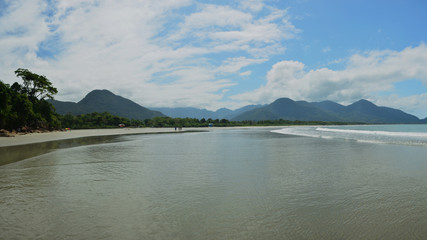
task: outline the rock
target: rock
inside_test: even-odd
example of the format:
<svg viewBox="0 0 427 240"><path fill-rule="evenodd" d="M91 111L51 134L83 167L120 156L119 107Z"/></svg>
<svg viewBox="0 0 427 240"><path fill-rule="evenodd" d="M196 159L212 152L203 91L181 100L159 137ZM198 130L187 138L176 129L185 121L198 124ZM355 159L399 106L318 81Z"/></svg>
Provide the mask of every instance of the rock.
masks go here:
<svg viewBox="0 0 427 240"><path fill-rule="evenodd" d="M0 129L0 137L15 137L16 133L12 132L9 131L4 129Z"/></svg>

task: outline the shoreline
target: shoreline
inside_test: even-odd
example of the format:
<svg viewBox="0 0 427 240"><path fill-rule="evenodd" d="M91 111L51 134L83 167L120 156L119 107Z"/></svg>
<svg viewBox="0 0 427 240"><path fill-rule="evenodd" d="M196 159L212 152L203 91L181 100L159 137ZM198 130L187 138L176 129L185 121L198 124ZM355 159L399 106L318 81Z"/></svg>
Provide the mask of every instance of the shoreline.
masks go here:
<svg viewBox="0 0 427 240"><path fill-rule="evenodd" d="M107 142L116 136L154 134L164 134L200 132L208 132L217 130L232 129L241 129L252 128L250 127L217 127L213 128L204 127L200 128L185 128L182 130L175 130L175 128L133 128L99 129L87 129L66 131L59 131L35 133L31 133L24 135L17 135L14 137L0 137L0 156L3 156L0 160L0 166L16 162L33 157L44 154L55 149L73 147L83 145L87 145Z"/></svg>
<svg viewBox="0 0 427 240"><path fill-rule="evenodd" d="M128 135L137 134L151 134L174 133L197 132L205 132L213 130L226 129L234 129L257 128L279 128L284 126L244 126L242 127L199 127L201 128L193 127L185 128L181 130L175 130L175 128L124 128L102 129L79 129L68 131L58 131L35 133L30 133L23 135L17 135L13 137L0 137L0 148L7 147L31 144L63 140L80 138L102 136Z"/></svg>
<svg viewBox="0 0 427 240"><path fill-rule="evenodd" d="M57 131L38 133L31 133L23 135L17 135L13 137L0 137L0 147L7 147L46 142L63 140L80 138L100 136L130 135L135 134L149 134L172 133L179 133L197 131L207 131L207 129L201 128L192 128L184 129L179 131L172 128L116 128L114 129L82 129L67 131Z"/></svg>

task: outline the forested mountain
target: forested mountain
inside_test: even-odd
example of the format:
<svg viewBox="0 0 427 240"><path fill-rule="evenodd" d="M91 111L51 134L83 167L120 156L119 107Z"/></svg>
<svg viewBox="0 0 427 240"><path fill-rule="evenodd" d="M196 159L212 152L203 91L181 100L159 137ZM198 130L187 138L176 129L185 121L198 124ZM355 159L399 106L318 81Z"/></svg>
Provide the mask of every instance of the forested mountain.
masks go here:
<svg viewBox="0 0 427 240"><path fill-rule="evenodd" d="M78 103L49 100L56 108L56 112L63 115L69 113L75 115L96 112L108 112L117 116L140 120L149 119L159 116L168 116L173 118L220 119L226 119L234 121L243 121L248 120L253 121L286 119L284 120L343 122L366 123L426 123L427 119L421 120L414 116L397 109L377 106L371 102L365 100L361 100L347 106L342 105L331 101L315 102L297 101L287 98L281 98L268 105L250 105L233 111L229 109L223 108L216 111L211 111L204 109L190 108L152 108L154 111L141 106L130 100L114 94L107 90L95 90L90 93Z"/></svg>
<svg viewBox="0 0 427 240"><path fill-rule="evenodd" d="M348 106L347 107L344 117L347 119L356 119L361 122L384 123L418 123L421 121L416 117L406 113L400 110L386 107L380 107L366 100L361 100Z"/></svg>
<svg viewBox="0 0 427 240"><path fill-rule="evenodd" d="M163 107L159 107L157 108L150 108L150 109L161 112L162 113L170 117L175 118L195 118L200 119L204 118L207 119L209 118L216 119L215 116L217 115L216 112L210 111L205 109L201 109L190 107L183 107L171 108Z"/></svg>
<svg viewBox="0 0 427 240"><path fill-rule="evenodd" d="M201 109L190 107L168 108L166 107L150 108L150 109L161 112L166 115L173 118L190 118L203 119L201 118L210 119L208 118L215 119L231 119L240 114L247 111L258 108L264 105L249 105L235 110L232 110L225 108L218 109L217 111L212 111L204 109Z"/></svg>
<svg viewBox="0 0 427 240"><path fill-rule="evenodd" d="M366 100L361 100L348 106L344 106L334 102L328 101L311 103L303 101L296 101L286 98L281 98L264 107L245 112L231 119L235 121L250 120L254 121L284 119L291 120L314 121L333 121L348 122L371 123L422 123L417 117L396 109L385 107L380 107Z"/></svg>
<svg viewBox="0 0 427 240"><path fill-rule="evenodd" d="M93 90L77 103L71 102L63 102L55 100L47 100L53 104L55 108L57 113L62 115L67 114L77 115L90 113L95 112L101 113L106 112L114 115L131 119L135 119L139 120L150 119L154 117L162 117L166 116L159 112L150 110L130 100L120 96L116 95L111 92L107 90Z"/></svg>

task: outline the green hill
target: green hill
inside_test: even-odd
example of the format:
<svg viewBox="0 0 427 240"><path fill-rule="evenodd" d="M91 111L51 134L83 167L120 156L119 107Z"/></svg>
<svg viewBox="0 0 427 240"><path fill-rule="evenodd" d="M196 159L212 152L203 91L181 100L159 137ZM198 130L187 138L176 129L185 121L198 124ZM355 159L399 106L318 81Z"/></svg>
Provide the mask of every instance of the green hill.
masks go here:
<svg viewBox="0 0 427 240"><path fill-rule="evenodd" d="M49 102L53 104L55 108L57 113L62 115L67 114L77 115L90 113L95 112L101 113L108 112L114 115L131 119L135 119L139 120L150 119L154 117L162 117L166 116L157 111L153 111L146 108L130 100L120 96L116 95L111 92L107 90L94 90L86 95L82 100L77 103L71 102L65 102L54 100L49 100Z"/></svg>

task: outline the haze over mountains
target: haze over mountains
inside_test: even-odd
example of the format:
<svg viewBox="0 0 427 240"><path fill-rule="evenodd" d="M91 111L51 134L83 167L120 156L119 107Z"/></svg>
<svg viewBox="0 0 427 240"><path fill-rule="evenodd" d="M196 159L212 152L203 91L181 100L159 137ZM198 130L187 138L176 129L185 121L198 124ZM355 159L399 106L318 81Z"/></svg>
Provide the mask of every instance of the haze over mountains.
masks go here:
<svg viewBox="0 0 427 240"><path fill-rule="evenodd" d="M330 101L317 102L295 101L288 98L281 98L268 105L251 105L235 110L223 108L214 112L204 109L200 109L188 107L184 108L153 108L151 110L136 103L130 100L114 94L107 90L94 90L77 103L71 102L65 102L54 100L48 100L55 106L57 113L64 115L68 113L75 115L96 112L108 112L115 115L132 119L142 120L157 117L167 116L175 118L185 118L226 119L236 121L249 120L253 121L286 119L287 120L316 121L351 122L358 123L388 123L392 124L403 123L427 123L427 118L422 120L412 115L396 109L385 107L380 107L366 100L361 100L346 106Z"/></svg>
<svg viewBox="0 0 427 240"><path fill-rule="evenodd" d="M173 108L152 108L150 109L158 111L168 116L175 118L187 118L185 117L201 119L203 118L207 119L211 118L212 119L232 119L243 113L263 106L264 105L250 105L234 110L232 110L225 108L218 109L217 111L211 111L204 109L200 109L191 107Z"/></svg>

